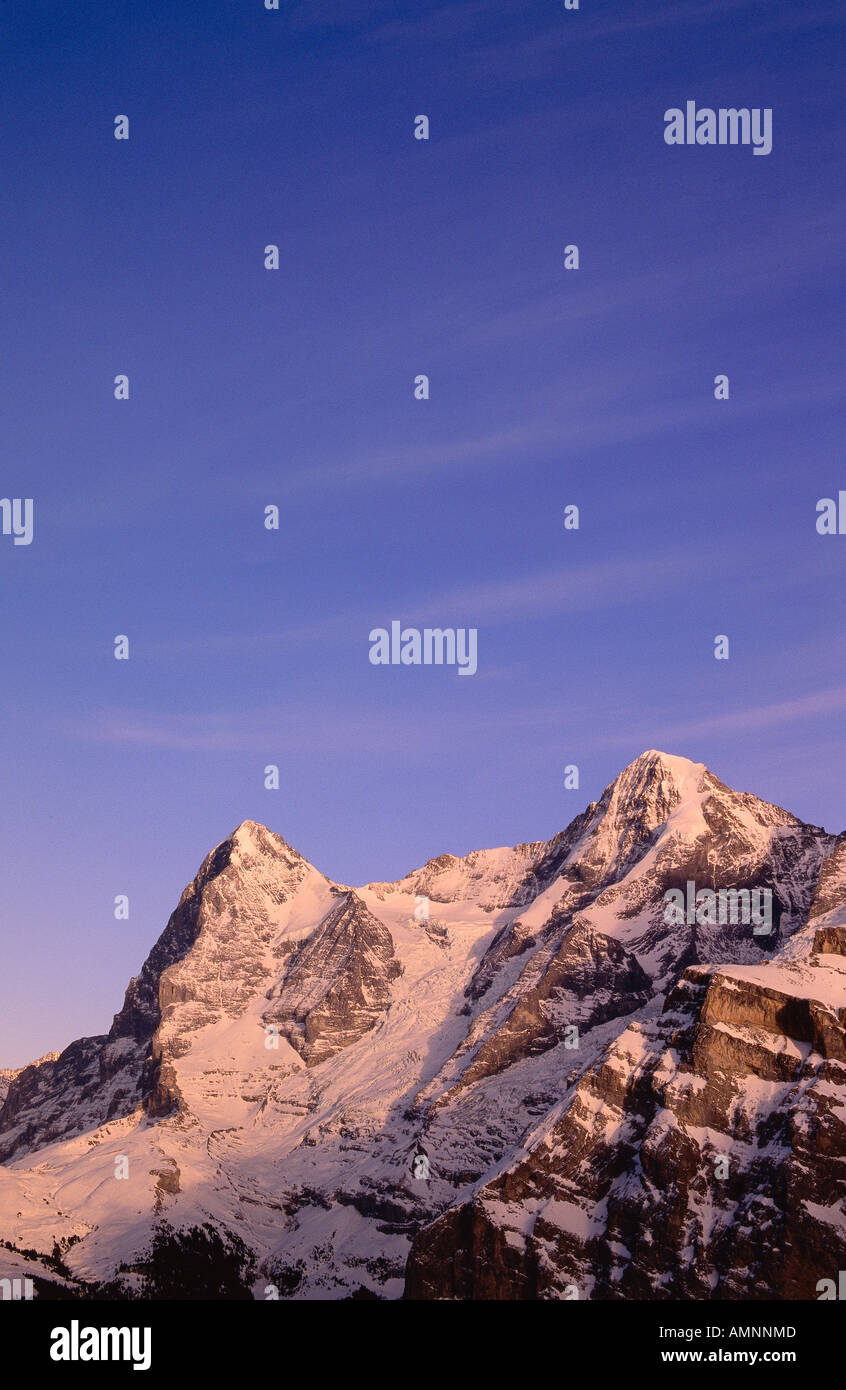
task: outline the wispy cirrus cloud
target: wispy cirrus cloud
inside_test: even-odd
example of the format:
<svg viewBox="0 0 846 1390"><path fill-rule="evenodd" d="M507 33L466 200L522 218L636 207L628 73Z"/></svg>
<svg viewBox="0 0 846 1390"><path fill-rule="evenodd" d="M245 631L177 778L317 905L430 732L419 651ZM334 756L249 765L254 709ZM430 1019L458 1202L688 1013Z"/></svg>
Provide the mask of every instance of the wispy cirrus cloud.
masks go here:
<svg viewBox="0 0 846 1390"><path fill-rule="evenodd" d="M842 22L842 9L836 5L792 6L789 11L774 12L773 0L667 0L664 4L644 6L624 5L614 12L568 14L562 10L555 23L541 29L530 38L519 41L504 38L480 47L474 55L478 71L516 79L539 78L549 72L571 48L657 30L669 32L687 27L692 29L733 19L744 19L755 33L775 32L784 29L812 28Z"/></svg>
<svg viewBox="0 0 846 1390"><path fill-rule="evenodd" d="M448 591L411 610L409 621L420 621L427 615L452 613L466 615L463 620L493 625L520 620L543 620L555 615L590 611L598 608L626 606L660 590L669 581L690 573L689 555L665 553L648 558L638 557L605 561L582 567L558 567L548 571L470 585Z"/></svg>
<svg viewBox="0 0 846 1390"><path fill-rule="evenodd" d="M225 712L193 711L182 713L104 709L73 723L74 736L90 742L181 753L204 753L251 752L276 756L306 752L312 755L335 755L346 752L373 752L398 751L402 746L403 730L400 722L393 728L350 711L320 714L313 707L277 706Z"/></svg>
<svg viewBox="0 0 846 1390"><path fill-rule="evenodd" d="M513 306L483 318L473 309L452 313L451 345L470 346L537 336L587 320L594 322L603 317L619 318L628 311L639 312L644 305L660 303L671 306L682 317L703 302L714 308L713 284L727 272L722 247L691 255L683 265L661 266L648 271L606 278L601 286L572 279L565 290L540 285L534 294L522 287L513 296ZM796 283L830 265L842 265L846 238L846 200L840 199L827 208L786 209L771 225L767 243L739 235L733 248L731 272L732 299L725 313L736 313L740 299L762 297L771 300L792 292ZM807 256L785 261L784 244L791 241L807 248Z"/></svg>
<svg viewBox="0 0 846 1390"><path fill-rule="evenodd" d="M783 700L744 706L683 721L657 719L649 725L631 726L591 740L588 746L593 749L602 749L656 746L672 752L688 740L713 736L752 733L797 724L804 726L811 721L842 713L846 708L846 685L823 690L810 692Z"/></svg>
<svg viewBox="0 0 846 1390"><path fill-rule="evenodd" d="M548 733L555 737L583 713L577 700L563 700L554 704L488 711L463 709L459 704L445 709L424 708L414 711L372 707L316 708L314 703L260 706L249 710L183 713L105 709L63 727L62 732L90 742L184 753L256 752L265 755L363 754L416 756L425 761L432 746L442 744L444 737L478 737L487 733L509 732ZM581 753L610 748L643 749L654 745L672 753L688 746L691 739L723 734L747 733L799 724L846 711L846 685L766 704L750 705L686 721L653 722L649 726L631 727L605 735L578 739Z"/></svg>
<svg viewBox="0 0 846 1390"><path fill-rule="evenodd" d="M151 654L166 657L185 655L240 655L262 648L268 650L331 641L343 644L363 642L371 629L398 617L407 625L462 626L483 624L489 628L515 621L543 621L557 615L582 613L604 608L621 609L661 591L666 584L690 578L690 555L681 550L648 557L630 556L588 564L556 567L499 580L485 580L429 593L426 597L387 591L377 604L344 610L280 628L257 628L252 631L202 633L154 640L146 648Z"/></svg>
<svg viewBox="0 0 846 1390"><path fill-rule="evenodd" d="M710 392L703 392L692 402L688 385L684 395L672 400L636 404L607 397L600 407L590 407L588 387L582 394L578 382L567 388L575 404L566 423L552 418L545 425L509 426L483 434L412 447L383 449L288 472L284 480L287 494L312 494L317 488L364 487L374 482L401 483L406 479L458 467L525 467L529 451L549 451L568 456L593 449L622 446L693 429L700 431L723 426L723 418L714 408ZM794 377L780 389L772 383L731 402L735 416L762 418L778 416L798 407L835 402L843 398L843 377L833 371L826 380L819 376L797 383ZM269 482L263 478L252 485L256 495L266 493ZM560 409L559 402L549 403L550 418Z"/></svg>

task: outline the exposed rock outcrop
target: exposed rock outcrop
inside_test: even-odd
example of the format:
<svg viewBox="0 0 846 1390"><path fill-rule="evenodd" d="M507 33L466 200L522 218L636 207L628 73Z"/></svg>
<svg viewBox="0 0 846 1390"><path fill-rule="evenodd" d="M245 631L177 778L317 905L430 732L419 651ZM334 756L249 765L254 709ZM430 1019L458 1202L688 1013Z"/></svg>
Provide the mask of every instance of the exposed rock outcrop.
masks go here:
<svg viewBox="0 0 846 1390"><path fill-rule="evenodd" d="M846 1108L846 958L829 956L812 965L687 969L659 1018L631 1024L571 1090L561 1113L521 1158L418 1235L409 1256L406 1296L412 1298L745 1298L815 1298L816 1281L846 1260Z"/></svg>
<svg viewBox="0 0 846 1390"><path fill-rule="evenodd" d="M351 1045L377 1024L391 1001L390 983L401 973L389 931L367 908L352 890L338 902L296 953L279 985L269 993L272 1001L262 1015L266 1023L277 1023L282 1033L312 1067L341 1049Z"/></svg>

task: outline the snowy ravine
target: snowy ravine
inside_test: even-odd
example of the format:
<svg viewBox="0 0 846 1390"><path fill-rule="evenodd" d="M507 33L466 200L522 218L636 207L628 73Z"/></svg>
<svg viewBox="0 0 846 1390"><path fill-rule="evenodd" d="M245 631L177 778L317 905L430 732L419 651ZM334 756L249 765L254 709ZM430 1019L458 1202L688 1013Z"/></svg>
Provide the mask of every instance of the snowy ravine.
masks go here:
<svg viewBox="0 0 846 1390"><path fill-rule="evenodd" d="M816 1298L816 1285L846 1265L846 841L722 784L704 765L650 750L639 757L569 827L549 841L435 859L400 881L352 888L330 881L276 834L247 820L205 859L125 998L108 1035L85 1038L19 1072L0 1073L0 1278L32 1276L37 1292L144 1296L177 1282L183 1295L303 1298ZM699 888L769 888L774 898L774 929L765 936L748 925L666 921L664 894L691 881ZM418 1149L425 1150L428 1178L412 1175Z"/></svg>

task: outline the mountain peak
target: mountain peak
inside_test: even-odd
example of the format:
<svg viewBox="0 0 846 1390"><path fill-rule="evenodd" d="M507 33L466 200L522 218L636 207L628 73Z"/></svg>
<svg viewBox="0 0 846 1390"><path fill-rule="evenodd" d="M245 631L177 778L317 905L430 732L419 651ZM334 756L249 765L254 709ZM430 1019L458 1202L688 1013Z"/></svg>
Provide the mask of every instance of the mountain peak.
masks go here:
<svg viewBox="0 0 846 1390"><path fill-rule="evenodd" d="M705 764L695 762L685 757L671 754L655 749L647 749L622 770L618 777L623 778L630 774L635 775L639 780L650 776L671 781L681 788L688 780L708 770Z"/></svg>
<svg viewBox="0 0 846 1390"><path fill-rule="evenodd" d="M697 835L705 827L701 820L701 804L705 778L710 775L704 764L649 748L627 765L605 789L596 807L589 835L593 842L588 858L594 873L598 877L623 871L648 847L655 832L675 815L677 829L682 828L677 815L682 812L686 830Z"/></svg>
<svg viewBox="0 0 846 1390"><path fill-rule="evenodd" d="M623 769L606 790L609 800L623 808L635 809L639 804L661 802L666 812L703 790L702 779L709 775L707 766L683 757L666 753L655 749L647 749Z"/></svg>
<svg viewBox="0 0 846 1390"><path fill-rule="evenodd" d="M267 826L250 819L244 819L233 831L230 838L240 843L253 842L272 834L278 839L282 838L269 830Z"/></svg>
<svg viewBox="0 0 846 1390"><path fill-rule="evenodd" d="M281 835L261 823L246 818L232 832L228 839L228 843L243 854L283 856L290 861L292 856L294 860L306 862L303 856Z"/></svg>

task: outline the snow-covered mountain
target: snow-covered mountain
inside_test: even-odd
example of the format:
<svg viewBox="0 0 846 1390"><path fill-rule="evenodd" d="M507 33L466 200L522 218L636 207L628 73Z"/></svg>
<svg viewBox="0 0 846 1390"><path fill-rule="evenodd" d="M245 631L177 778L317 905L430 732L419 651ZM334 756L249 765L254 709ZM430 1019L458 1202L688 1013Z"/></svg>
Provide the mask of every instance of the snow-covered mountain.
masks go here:
<svg viewBox="0 0 846 1390"><path fill-rule="evenodd" d="M846 842L748 794L735 794L701 764L649 750L637 759L570 826L546 842L437 858L400 880L350 888L327 879L279 836L248 820L210 854L185 892L105 1036L80 1039L57 1057L9 1076L0 1133L0 1262L31 1263L37 1287L147 1294L179 1280L182 1293L327 1298L814 1297L817 1281L846 1266ZM664 894L692 883L699 889L769 889L774 903L771 932L694 913L669 921Z"/></svg>
<svg viewBox="0 0 846 1390"><path fill-rule="evenodd" d="M0 1068L0 1108L5 1100L12 1082L18 1077L25 1068ZM37 1068L46 1062L51 1062L57 1060L60 1052L49 1052L29 1065L29 1067Z"/></svg>

